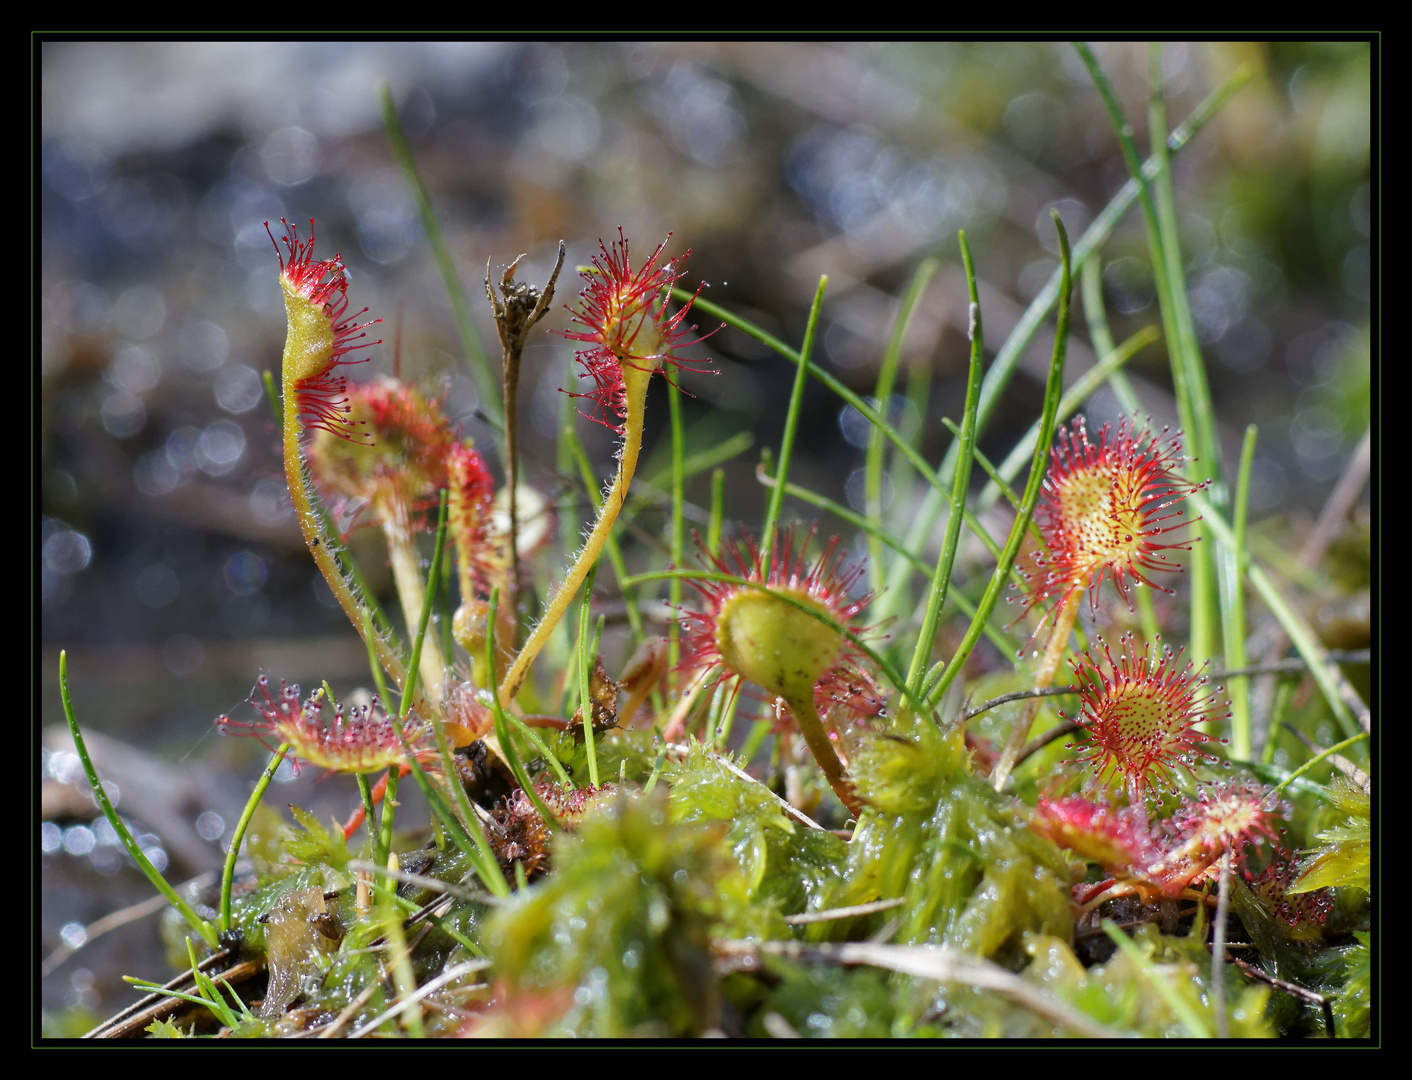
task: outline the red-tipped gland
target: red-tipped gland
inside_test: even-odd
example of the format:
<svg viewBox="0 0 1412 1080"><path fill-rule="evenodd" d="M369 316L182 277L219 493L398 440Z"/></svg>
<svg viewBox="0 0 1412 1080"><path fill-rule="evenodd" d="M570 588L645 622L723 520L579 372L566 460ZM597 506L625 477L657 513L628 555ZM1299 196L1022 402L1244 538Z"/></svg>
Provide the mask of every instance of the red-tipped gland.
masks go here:
<svg viewBox="0 0 1412 1080"><path fill-rule="evenodd" d="M1164 647L1159 657L1153 657L1150 643L1139 657L1130 634L1120 640L1120 658L1115 661L1107 645L1101 642L1107 665L1096 662L1088 652L1070 662L1081 688L1081 710L1074 720L1089 732L1089 741L1081 746L1077 759L1093 768L1092 785L1100 784L1115 776L1121 779L1134 806L1140 808L1146 794L1160 787L1175 789L1174 768L1190 773L1196 759L1220 760L1204 746L1217 740L1196 729L1203 721L1228 717L1217 701L1202 692L1208 681L1189 663L1179 667L1180 653Z"/></svg>
<svg viewBox="0 0 1412 1080"><path fill-rule="evenodd" d="M1031 818L1031 826L1042 835L1100 865L1123 884L1114 891L1109 881L1085 892L1092 904L1105 897L1134 892L1149 899L1179 897L1189 888L1215 875L1222 856L1229 850L1238 862L1244 859L1246 845L1263 837L1275 839L1266 789L1254 781L1238 779L1203 790L1197 800L1184 802L1174 817L1149 834L1144 816L1134 807L1115 808L1108 804L1073 797L1056 800L1041 799Z"/></svg>
<svg viewBox="0 0 1412 1080"><path fill-rule="evenodd" d="M288 260L265 222L280 261L288 327L283 362L284 391L295 394L298 415L306 428L321 428L345 439L355 438L347 399L347 378L335 371L340 365L364 362L342 359L346 353L362 346L366 328L380 320L356 323L367 307L350 317L347 313L347 276L340 254L329 260L314 260L313 222L308 242L299 241L296 227L281 219L287 232L280 238L287 247Z"/></svg>
<svg viewBox="0 0 1412 1080"><path fill-rule="evenodd" d="M593 258L595 270L581 275L589 284L581 291L579 310L572 311L574 320L585 329L564 331L562 336L594 346L576 353L576 359L595 386L586 393L570 395L591 399L598 405L594 413L583 415L622 434L626 411L625 367L649 374L667 364L700 372L712 370L704 365L692 365L675 355L675 350L705 339L681 340L697 327L683 328L691 301L670 317L667 310L669 289L683 276L680 268L690 251L658 265L671 233L640 268L633 270L627 242L619 228L620 239L609 247L600 240L600 255Z"/></svg>
<svg viewBox="0 0 1412 1080"><path fill-rule="evenodd" d="M1017 568L1031 589L1024 613L1046 602L1045 620L1077 591L1088 587L1094 607L1103 578L1110 576L1131 611L1128 581L1172 592L1146 576L1153 571L1182 571L1166 552L1190 549L1190 543L1164 543L1160 539L1187 524L1176 505L1209 483L1194 484L1177 475L1178 465L1189 460L1181 454L1180 431L1168 441L1166 427L1157 435L1124 418L1115 432L1105 423L1095 443L1090 441L1082 415L1068 428L1059 428L1035 517L1046 547Z"/></svg>
<svg viewBox="0 0 1412 1080"><path fill-rule="evenodd" d="M1168 835L1162 859L1148 869L1148 877L1162 883L1168 895L1173 896L1205 878L1214 878L1221 855L1230 850L1237 865L1243 862L1247 845L1268 839L1278 846L1279 839L1274 827L1268 789L1256 781L1245 777L1201 789L1197 801L1185 801L1165 827Z"/></svg>
<svg viewBox="0 0 1412 1080"><path fill-rule="evenodd" d="M1101 866L1114 876L1130 876L1135 868L1143 868L1156 861L1160 854L1148 831L1144 816L1130 807L1115 808L1107 804L1074 796L1054 800L1042 797L1031 814L1030 825L1035 832Z"/></svg>
<svg viewBox="0 0 1412 1080"><path fill-rule="evenodd" d="M1323 888L1308 892L1292 894L1288 891L1294 880L1297 865L1286 856L1278 856L1257 878L1246 874L1248 884L1272 915L1283 924L1289 936L1296 940L1309 942L1322 940L1324 924L1334 905L1333 889Z"/></svg>
<svg viewBox="0 0 1412 1080"><path fill-rule="evenodd" d="M345 433L326 427L315 435L307 450L310 474L326 498L331 494L358 510L372 503L376 514L387 511L388 495L407 513L435 505L436 493L448 484L447 460L458 443L450 426L442 417L438 404L410 385L382 376L370 382L345 389L346 406L369 427L370 442L348 441Z"/></svg>
<svg viewBox="0 0 1412 1080"><path fill-rule="evenodd" d="M256 722L237 722L223 715L216 722L222 733L252 736L272 752L279 743L290 744L296 776L301 762L345 773L371 773L404 763L408 757L394 725L373 700L372 706L347 709L340 703L331 724L322 722L323 694L317 692L301 705L299 687L281 682L278 695L271 695L268 678L261 676L248 702L261 717Z"/></svg>
<svg viewBox="0 0 1412 1080"><path fill-rule="evenodd" d="M495 530L492 511L495 489L494 480L481 455L465 443L458 442L450 448L445 461L449 491L448 522L461 570L463 601L468 601L477 595L489 595L494 584L508 581L510 564L509 537Z"/></svg>

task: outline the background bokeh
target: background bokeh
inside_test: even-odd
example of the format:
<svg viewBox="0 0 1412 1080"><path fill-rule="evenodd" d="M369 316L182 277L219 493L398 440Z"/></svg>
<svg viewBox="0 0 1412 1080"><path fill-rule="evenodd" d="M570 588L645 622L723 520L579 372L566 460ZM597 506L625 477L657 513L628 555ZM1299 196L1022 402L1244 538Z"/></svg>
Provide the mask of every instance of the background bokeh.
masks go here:
<svg viewBox="0 0 1412 1080"><path fill-rule="evenodd" d="M487 258L499 268L524 251L519 279L542 283L561 237L570 253L558 300L573 301L573 271L621 226L642 257L670 231L672 254L691 248L687 282L795 343L820 273L829 274L817 358L862 394L870 392L898 298L922 257L942 260L903 357L932 371L930 405L919 423L929 458L946 445L940 417L960 415L966 315L955 230L965 228L977 259L991 353L1057 263L1048 209L1057 206L1075 238L1127 178L1110 120L1072 48L1058 44L49 42L40 43L40 509L36 547L41 619L41 726L58 723L57 649L67 648L75 703L86 729L138 746L123 806L179 878L213 865L254 770L257 747L212 735L215 716L239 708L260 671L306 684L366 679L365 654L309 562L290 512L259 372L277 367L285 322L265 221L318 219L319 253L343 252L354 302L384 319L366 373L393 369L445 392L448 413L495 459L443 284L382 129L378 85L389 84L490 356L499 357L481 288ZM1374 198L1370 172L1372 55L1368 43L1167 44L1161 74L1173 125L1242 62L1255 76L1174 163L1190 297L1212 383L1228 474L1247 423L1260 424L1251 514L1273 536L1297 537L1333 488L1368 426ZM72 756L44 752L41 957L98 917L150 892L71 794ZM701 443L753 431L756 447L730 465L728 517L757 525L764 499L752 475L760 446L777 445L793 369L730 330L694 350L715 360L719 376L685 378L687 419ZM521 414L528 481L563 500L583 497L554 474L553 434L564 418L570 342L540 330L526 352ZM45 974L43 1003L108 1013L130 997L112 972L162 976L146 930L128 929L100 939ZM792 478L856 506L863 458L856 415L811 387ZM1131 212L1102 253L1105 292L1117 338L1158 320L1140 215ZM1037 412L1049 343L1039 340L981 447L998 457ZM1145 145L1146 47L1111 42L1094 48ZM1129 365L1156 421L1174 420L1165 352L1159 342ZM272 798L345 814L353 795L306 773ZM607 474L612 438L584 421L578 429ZM1084 324L1076 318L1071 375L1093 362ZM1087 411L1100 421L1117 405L1101 394ZM650 407L649 456L666 409ZM544 328L568 325L558 309Z"/></svg>

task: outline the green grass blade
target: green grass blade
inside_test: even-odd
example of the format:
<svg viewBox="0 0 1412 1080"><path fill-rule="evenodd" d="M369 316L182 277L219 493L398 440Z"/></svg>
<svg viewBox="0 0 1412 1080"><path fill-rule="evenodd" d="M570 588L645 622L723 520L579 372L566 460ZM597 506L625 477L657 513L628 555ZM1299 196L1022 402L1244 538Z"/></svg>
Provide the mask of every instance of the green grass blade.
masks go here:
<svg viewBox="0 0 1412 1080"><path fill-rule="evenodd" d="M984 433L992 412L1018 366L1019 360L1048 316L1059 295L1063 268L1056 270L1022 316L992 362L983 383L978 414L978 431ZM1073 248L1073 265L1081 264L1106 242L1116 225L1137 200L1142 185L1131 177L1090 225ZM908 540L909 551L921 550L949 493L943 483L955 467L955 455L950 449L933 476L927 476L933 487L918 508ZM1183 126L1173 133L1167 144L1172 154L1180 151L1210 120L1233 92L1251 77L1248 69L1241 69L1202 102ZM898 561L889 577L884 595L889 597L901 595L908 565ZM1144 177L1154 176L1159 164L1150 159L1141 169Z"/></svg>
<svg viewBox="0 0 1412 1080"><path fill-rule="evenodd" d="M429 195L418 171L402 130L389 87L384 83L380 88L380 93L384 127L393 153L417 204L422 223L445 286L471 374L477 388L482 410L496 423L500 423L503 416L500 379L492 370L475 328L466 294L443 236Z"/></svg>
<svg viewBox="0 0 1412 1080"><path fill-rule="evenodd" d="M1208 478L1219 481L1219 449L1214 440L1214 415L1189 310L1177 234L1165 129L1165 114L1160 95L1160 64L1154 78L1150 112L1156 169L1150 180L1145 174L1131 130L1109 82L1089 48L1081 42L1074 45L1107 107L1132 179L1140 184L1139 199L1147 234L1151 262L1181 423L1189 438L1188 446L1198 464L1188 468L1189 478L1198 481ZM1190 560L1190 633L1192 654L1201 658L1214 654L1220 606L1216 603L1214 562L1208 550L1196 545ZM1191 468L1200 468L1202 476L1191 475ZM1197 524L1193 536L1203 532Z"/></svg>
<svg viewBox="0 0 1412 1080"><path fill-rule="evenodd" d="M219 942L215 928L192 909L168 883L143 852L117 814L92 764L75 715L68 683L66 650L61 650L59 659L61 698L66 718L85 774L91 785L95 800L127 851L153 885L212 948L218 948Z"/></svg>
<svg viewBox="0 0 1412 1080"><path fill-rule="evenodd" d="M685 527L684 516L684 488L685 480L684 457L684 434L681 405L681 392L674 382L669 381L668 394L672 452L671 487L671 559L673 565L682 566ZM679 639L680 627L679 620L671 619L668 624L669 671L676 672L680 651ZM681 581L675 580L669 583L669 602L673 610L679 610L681 605ZM590 763L595 760L590 749Z"/></svg>
<svg viewBox="0 0 1412 1080"><path fill-rule="evenodd" d="M806 363L808 374L820 382L841 400L855 409L879 431L892 442L897 451L911 463L936 491L950 497L938 478L934 469L908 441L901 432L897 431L875 407L850 389L830 373L811 363ZM746 320L704 299L696 300L696 305L706 314L716 317L765 345L792 363L800 365L800 354L789 346ZM674 294L680 299L689 299L694 294L674 288Z"/></svg>
<svg viewBox="0 0 1412 1080"><path fill-rule="evenodd" d="M236 864L243 841L254 813L280 765L290 748L286 742L275 751L254 788L236 824L223 868L220 893L220 926L223 933L230 930L232 925L232 894Z"/></svg>
<svg viewBox="0 0 1412 1080"><path fill-rule="evenodd" d="M1152 139L1152 157L1161 164L1151 184L1154 200L1176 335L1177 350L1172 359L1176 397L1182 422L1202 470L1219 483L1220 445L1216 433L1215 413L1188 298L1166 136L1166 110L1162 92L1161 43L1149 44L1149 128ZM1217 502L1226 502L1224 495Z"/></svg>
<svg viewBox="0 0 1412 1080"><path fill-rule="evenodd" d="M796 359L797 370L788 407L775 476L778 482L773 491L763 524L760 545L762 551L769 552L774 530L778 523L802 404L804 384L810 367L809 360L828 276L821 276L809 313L804 340Z"/></svg>
<svg viewBox="0 0 1412 1080"><path fill-rule="evenodd" d="M1178 412L1195 461L1187 465L1188 480L1198 483L1209 478L1213 483L1209 496L1218 506L1229 506L1229 494L1221 479L1222 461L1214 408L1189 303L1171 173L1166 146L1166 111L1162 93L1161 44L1149 44L1149 128L1152 135L1153 156L1162 163L1152 182L1163 258L1167 261L1165 277L1176 336L1171 362ZM1213 551L1196 547L1192 551L1190 615L1192 651L1197 656L1213 655L1224 610L1229 610L1232 599L1221 586L1237 582L1235 574L1220 575Z"/></svg>
<svg viewBox="0 0 1412 1080"><path fill-rule="evenodd" d="M1156 340L1158 335L1154 328L1149 327L1139 330L1087 371L1061 397L1057 419L1061 423L1075 414L1086 399L1113 375L1120 373L1123 366L1142 349ZM1032 457L1040 426L1038 420L1016 444L996 471L1001 478L1008 482L1018 475L1023 464ZM976 502L981 511L989 508L1002 493L993 478Z"/></svg>
<svg viewBox="0 0 1412 1080"><path fill-rule="evenodd" d="M439 521L433 556L423 593L422 604L415 635L408 673L398 708L397 729L405 743L405 726L416 698L415 693L420 677L420 658L436 595L445 548L448 522L447 491L442 489L440 495ZM374 862L385 866L391 850L400 771L395 768L388 771L384 792L383 809L374 848Z"/></svg>
<svg viewBox="0 0 1412 1080"><path fill-rule="evenodd" d="M980 636L998 600L1000 591L1009 575L1038 501L1050 445L1053 439L1062 392L1062 382L1070 320L1071 269L1072 253L1066 232L1057 212L1052 213L1060 241L1062 279L1057 326L1039 433L1021 511L1017 514L1005 547L972 621L957 651L932 686L926 700L934 706L939 703L951 684L959 674Z"/></svg>
<svg viewBox="0 0 1412 1080"><path fill-rule="evenodd" d="M936 259L925 259L917 268L899 309L888 346L883 355L873 398L884 416L888 414L902 348L918 304L938 267ZM884 435L878 429L870 429L865 461L865 503L868 519L875 524L881 525L884 451ZM869 581L875 590L883 585L882 543L870 532L869 549Z"/></svg>
<svg viewBox="0 0 1412 1080"><path fill-rule="evenodd" d="M750 431L741 431L706 449L684 456L681 465L681 476L686 480L719 466L747 451L754 445L755 435ZM645 487L663 489L672 479L675 466L651 474L642 482ZM634 484L639 482L635 477Z"/></svg>
<svg viewBox="0 0 1412 1080"><path fill-rule="evenodd" d="M718 552L724 517L725 493L725 470L716 467L712 472L711 485L711 501L707 532L706 549L713 554Z"/></svg>
<svg viewBox="0 0 1412 1080"><path fill-rule="evenodd" d="M1358 724L1342 692L1343 677L1327 659L1326 651L1314 632L1298 614L1260 565L1252 560L1248 565L1246 577L1269 608L1308 666L1309 670L1346 734L1353 735L1358 729ZM1236 552L1241 550L1234 532L1203 494L1198 493L1190 496L1217 542Z"/></svg>
<svg viewBox="0 0 1412 1080"><path fill-rule="evenodd" d="M463 815L465 832L412 753L407 740L405 725L418 672L410 670L399 714L398 733L407 751L407 762L414 778L433 810L441 819L452 840L471 862L482 882L494 896L509 896L508 886L500 873L494 854L474 812L456 780L458 776L438 711L433 711L431 721L442 763L454 799L459 795L459 807ZM446 492L442 490L437 540L413 654L413 663L419 665L420 643L425 634L444 552L447 521ZM374 862L381 866L387 865L392 836L392 820L398 770L389 771L381 824L374 850ZM495 611L491 609L488 635L493 646ZM493 663L486 670L494 672Z"/></svg>
<svg viewBox="0 0 1412 1080"><path fill-rule="evenodd" d="M552 752L533 727L529 726L525 721L512 713L506 713L507 718L513 730L526 739L534 748L536 754L545 761L560 786L566 790L572 790L575 786L563 764Z"/></svg>
<svg viewBox="0 0 1412 1080"><path fill-rule="evenodd" d="M1096 251L1080 266L1080 288L1082 304L1094 354L1101 358L1109 356L1116 351L1116 344L1112 334L1102 296L1102 262L1100 253ZM1125 372L1114 372L1109 374L1108 381L1115 389L1122 387L1128 396L1124 397L1123 392L1119 392L1120 399L1128 412L1132 412L1136 406L1129 403L1131 395L1130 383ZM1157 336L1154 330L1153 339Z"/></svg>
<svg viewBox="0 0 1412 1080"><path fill-rule="evenodd" d="M1171 985L1166 976L1156 970L1153 965L1134 942L1111 921L1105 920L1102 925L1103 930L1119 949L1139 970L1166 1004L1181 1021L1192 1037L1211 1038L1211 1033L1202 1018Z"/></svg>
<svg viewBox="0 0 1412 1080"><path fill-rule="evenodd" d="M439 521L435 541L433 557L430 565L410 661L409 675L403 689L398 711L399 717L404 720L410 711L419 679L419 666L422 650L435 600L444 558L448 523L447 490L442 489L440 495Z"/></svg>
<svg viewBox="0 0 1412 1080"><path fill-rule="evenodd" d="M919 558L906 550L903 541L888 531L885 527L870 520L862 514L840 504L834 500L791 482L786 484L786 493L793 498L826 511L834 516L874 538L891 549L901 557L911 560L917 570L926 574L931 568ZM758 466L756 471L757 479L762 486L771 487L776 486L776 480L765 472L763 466Z"/></svg>
<svg viewBox="0 0 1412 1080"><path fill-rule="evenodd" d="M1247 427L1242 447L1234 512L1234 548L1221 547L1216 557L1221 579L1224 654L1226 670L1234 671L1247 666L1245 597L1243 583L1249 560L1246 544L1246 532L1250 474L1258 430L1253 424ZM1231 753L1236 759L1249 760L1252 751L1251 719L1247 676L1237 676L1226 683L1232 706L1231 735Z"/></svg>
<svg viewBox="0 0 1412 1080"><path fill-rule="evenodd" d="M509 897L510 889L498 865L495 855L461 784L452 782L447 785L460 816L454 814L408 746L408 758L413 778L425 796L433 814L441 821L445 833L468 860L488 892L500 898ZM434 713L432 723L443 771L447 777L458 776L452 753L439 714Z"/></svg>
<svg viewBox="0 0 1412 1080"><path fill-rule="evenodd" d="M578 666L579 670L580 709L588 764L590 784L595 789L601 787L596 758L596 748L592 726L593 701L590 688L595 652L590 642L591 603L593 586L596 578L597 567L597 562L589 568L585 578L582 599L580 606Z"/></svg>
<svg viewBox="0 0 1412 1080"><path fill-rule="evenodd" d="M983 328L975 268L965 233L960 231L959 240L969 291L969 316L968 333L971 344L969 369L962 425L957 440L958 464L954 474L952 495L945 534L929 593L927 606L907 677L907 684L912 697L918 696L923 676L935 642L941 610L946 598L965 511L975 447L976 415L982 378Z"/></svg>
<svg viewBox="0 0 1412 1080"><path fill-rule="evenodd" d="M1328 758L1360 742L1371 738L1367 732L1360 732L1322 750L1316 755L1283 778L1271 792L1272 796L1302 777L1306 773ZM1328 799L1327 791L1323 791L1323 798Z"/></svg>

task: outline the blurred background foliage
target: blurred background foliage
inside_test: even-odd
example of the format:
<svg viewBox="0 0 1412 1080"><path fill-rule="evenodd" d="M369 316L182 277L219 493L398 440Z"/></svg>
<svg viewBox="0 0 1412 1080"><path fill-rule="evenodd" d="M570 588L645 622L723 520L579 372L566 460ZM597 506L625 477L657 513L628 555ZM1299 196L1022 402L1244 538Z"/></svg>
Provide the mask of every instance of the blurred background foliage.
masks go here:
<svg viewBox="0 0 1412 1080"><path fill-rule="evenodd" d="M169 802L200 834L183 847L147 828L179 876L205 868L242 799L251 746L208 741L216 714L237 709L260 671L306 684L366 681L366 657L306 555L290 510L260 372L277 368L284 330L276 261L262 222L317 220L320 255L344 254L354 303L384 319L359 380L394 367L446 394L446 411L502 471L416 206L382 132L378 84L388 83L489 353L499 357L481 286L487 258L499 269L524 251L519 280L542 283L561 237L579 265L621 226L641 258L668 232L706 296L797 343L819 274L830 275L816 357L861 393L871 392L898 296L924 256L942 260L902 356L907 369L931 372L926 415L897 408L934 460L948 441L940 417L960 415L967 315L955 231L965 227L977 257L990 356L1057 263L1049 209L1057 206L1075 238L1127 179L1111 122L1072 48L1058 43L433 43L81 42L58 39L39 44L39 428L42 723L58 722L57 649L68 648L80 721L176 759ZM1161 68L1173 126L1242 63L1254 76L1174 163L1190 298L1211 379L1229 477L1247 423L1261 425L1250 504L1256 526L1291 547L1332 490L1369 425L1372 267L1371 50L1367 42L1168 43ZM730 464L727 517L757 525L764 503L752 472L760 446L777 445L792 371L744 336L724 330L698 349L721 374L685 378L687 423L702 445L749 430L757 447ZM147 885L127 885L111 838L45 809L43 952ZM553 435L565 419L571 343L537 330L521 376L525 479L562 501L584 498L555 473ZM858 416L811 386L791 480L859 506L865 434ZM1158 320L1140 215L1131 212L1102 253L1105 294L1117 339ZM1094 47L1145 147L1147 48L1112 41ZM109 1010L96 948L45 981L45 1001ZM981 448L998 459L1037 412L1041 388L1034 378L1015 381ZM1157 422L1174 422L1167 362L1159 341L1128 366ZM330 787L279 796L308 806L327 796L342 815L355 797ZM1076 314L1070 378L1094 362L1085 327ZM577 428L607 473L611 436L582 421ZM352 538L375 588L386 558ZM1100 393L1085 411L1098 422L1117 415L1114 399ZM63 784L68 759L45 754L45 784ZM1039 340L1026 370L1041 379L1050 345ZM667 411L649 405L648 455ZM155 976L140 950L122 970ZM571 304L577 280L566 272L557 300ZM708 502L704 476L687 497Z"/></svg>

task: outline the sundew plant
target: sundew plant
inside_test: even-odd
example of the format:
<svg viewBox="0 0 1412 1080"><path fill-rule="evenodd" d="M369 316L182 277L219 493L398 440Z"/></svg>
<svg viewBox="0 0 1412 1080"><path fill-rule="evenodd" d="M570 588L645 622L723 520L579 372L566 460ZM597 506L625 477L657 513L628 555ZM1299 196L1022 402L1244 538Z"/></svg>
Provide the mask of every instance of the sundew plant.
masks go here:
<svg viewBox="0 0 1412 1080"><path fill-rule="evenodd" d="M399 169L381 197L414 206L467 345L454 364L480 391L474 437L413 332L429 294L374 303L351 244L309 204L251 223L265 239L261 286L280 290L284 353L266 357L263 400L282 466L269 471L365 669L303 680L275 665L249 673L249 701L208 719L213 730L269 755L209 881L174 886L118 811L87 750L79 655L59 653L58 684L74 749L111 833L167 900L177 979L157 956L130 977L143 999L88 1031L92 1037L387 1038L1368 1038L1373 1035L1370 811L1373 768L1367 651L1330 635L1304 599L1338 576L1331 551L1360 543L1355 512L1366 477L1352 464L1301 550L1250 527L1254 460L1266 431L1223 432L1182 232L1181 161L1252 88L1239 68L1184 117L1167 117L1161 46L1147 50L1145 117L1116 91L1107 65L1080 43L1067 60L1097 94L1123 166L1096 216L1046 206L1029 307L1003 310L987 283L986 237L960 228L922 255L892 299L867 386L825 361L833 283L853 271L842 247L822 253L801 324L711 297L708 244L672 222L650 235L604 220L592 246L526 237L486 252L483 287L465 288L444 243L434 172L408 148L406 110L383 88L384 129ZM785 375L778 436L727 430L712 383L740 357L740 341ZM968 360L938 409L928 367L902 359L948 266ZM1136 222L1153 301L1119 341L1103 270L1118 228ZM848 504L805 456L811 414L844 415L865 458ZM326 817L273 795L282 762L345 794L346 814ZM565 358L548 393L520 378L538 349ZM1128 371L1145 351L1165 357L1162 396ZM472 344L475 321L494 326L500 357Z"/></svg>

